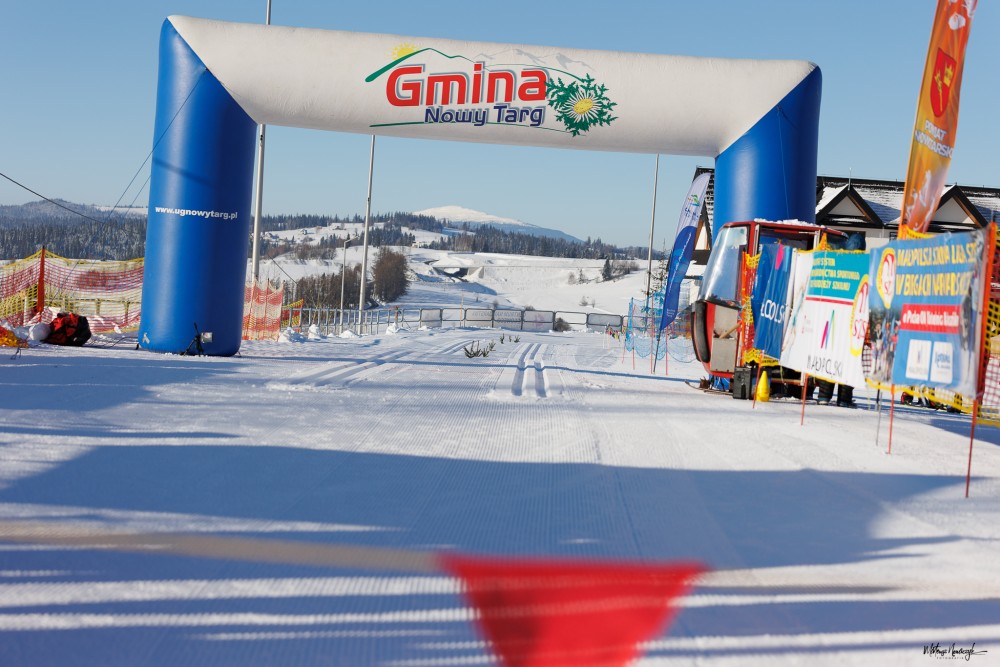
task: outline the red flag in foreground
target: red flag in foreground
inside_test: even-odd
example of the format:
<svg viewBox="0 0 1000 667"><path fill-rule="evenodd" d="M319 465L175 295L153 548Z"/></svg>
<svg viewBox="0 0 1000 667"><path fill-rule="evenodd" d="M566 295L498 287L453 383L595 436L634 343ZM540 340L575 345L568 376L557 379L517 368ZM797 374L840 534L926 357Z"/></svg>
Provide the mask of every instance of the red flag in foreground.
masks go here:
<svg viewBox="0 0 1000 667"><path fill-rule="evenodd" d="M671 602L688 591L693 578L706 570L701 565L690 563L657 566L653 565L547 560L525 561L446 555L441 557L442 568L464 582L467 597L479 613L480 627L505 667L621 667L639 655L638 642L650 639L668 626L676 611Z"/></svg>

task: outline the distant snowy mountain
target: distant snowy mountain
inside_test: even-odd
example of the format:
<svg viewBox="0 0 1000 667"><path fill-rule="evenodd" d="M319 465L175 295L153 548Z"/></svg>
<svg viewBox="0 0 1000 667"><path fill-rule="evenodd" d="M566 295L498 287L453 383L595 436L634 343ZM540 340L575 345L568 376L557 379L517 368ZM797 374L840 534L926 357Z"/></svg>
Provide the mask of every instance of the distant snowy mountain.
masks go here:
<svg viewBox="0 0 1000 667"><path fill-rule="evenodd" d="M542 227L514 219L501 217L459 206L452 205L432 208L414 212L414 214L432 217L450 225L457 227L467 223L471 230L481 226L488 225L503 231L555 238L576 242L583 242L577 238L558 230Z"/></svg>

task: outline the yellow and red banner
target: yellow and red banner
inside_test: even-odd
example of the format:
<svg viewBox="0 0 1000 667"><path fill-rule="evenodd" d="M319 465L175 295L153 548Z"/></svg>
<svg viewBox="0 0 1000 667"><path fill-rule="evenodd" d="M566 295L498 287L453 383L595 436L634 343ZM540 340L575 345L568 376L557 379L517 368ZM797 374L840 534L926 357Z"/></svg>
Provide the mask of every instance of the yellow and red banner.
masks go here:
<svg viewBox="0 0 1000 667"><path fill-rule="evenodd" d="M944 188L954 146L958 122L959 94L966 47L978 0L938 0L918 104L901 212L901 222L913 230L924 232L929 226Z"/></svg>

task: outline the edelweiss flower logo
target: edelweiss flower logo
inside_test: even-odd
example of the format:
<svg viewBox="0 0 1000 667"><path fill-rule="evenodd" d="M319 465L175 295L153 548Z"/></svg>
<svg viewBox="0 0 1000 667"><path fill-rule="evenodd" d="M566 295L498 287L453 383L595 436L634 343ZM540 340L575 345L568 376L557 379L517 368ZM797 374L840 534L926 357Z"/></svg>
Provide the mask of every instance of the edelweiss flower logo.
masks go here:
<svg viewBox="0 0 1000 667"><path fill-rule="evenodd" d="M611 111L617 104L606 97L607 87L602 84L598 85L588 73L582 80L565 83L561 78L549 79L547 89L548 104L557 112L557 120L563 123L569 132L574 136L587 132L594 126L608 125L618 118L611 115Z"/></svg>

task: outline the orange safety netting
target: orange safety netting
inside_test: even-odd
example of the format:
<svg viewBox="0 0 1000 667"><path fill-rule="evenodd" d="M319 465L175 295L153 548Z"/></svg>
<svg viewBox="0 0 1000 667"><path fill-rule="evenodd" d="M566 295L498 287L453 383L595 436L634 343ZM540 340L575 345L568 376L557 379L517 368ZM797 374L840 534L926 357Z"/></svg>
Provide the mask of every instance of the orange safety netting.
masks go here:
<svg viewBox="0 0 1000 667"><path fill-rule="evenodd" d="M8 329L38 322L50 322L57 312L64 311L86 316L92 333L131 331L138 328L141 317L144 258L124 261L107 261L64 258L43 249L31 256L0 266L0 320ZM276 340L282 327L299 327L301 319L302 301L282 307L283 287L264 281L257 286L246 286L243 325L244 339L265 339Z"/></svg>
<svg viewBox="0 0 1000 667"><path fill-rule="evenodd" d="M281 283L273 283L265 279L256 284L250 283L246 284L245 291L243 322L243 340L277 340L282 329L290 327L297 329L301 322L302 300L283 306L284 288Z"/></svg>
<svg viewBox="0 0 1000 667"><path fill-rule="evenodd" d="M29 257L0 267L0 318L12 326L20 326L39 321L50 321L56 311L72 312L87 317L92 332L99 333L117 330L124 331L137 328L141 317L141 299L144 262L142 258L124 261L102 261L65 258L43 250Z"/></svg>
<svg viewBox="0 0 1000 667"><path fill-rule="evenodd" d="M281 328L291 328L297 330L301 327L302 310L304 306L304 300L300 299L283 307L281 317Z"/></svg>
<svg viewBox="0 0 1000 667"><path fill-rule="evenodd" d="M41 251L27 258L0 266L0 318L11 327L22 326L34 316L38 305L38 289Z"/></svg>
<svg viewBox="0 0 1000 667"><path fill-rule="evenodd" d="M256 283L251 282L245 285L245 291L243 321L243 340L277 340L281 326L282 303L284 293L283 286L264 279Z"/></svg>

